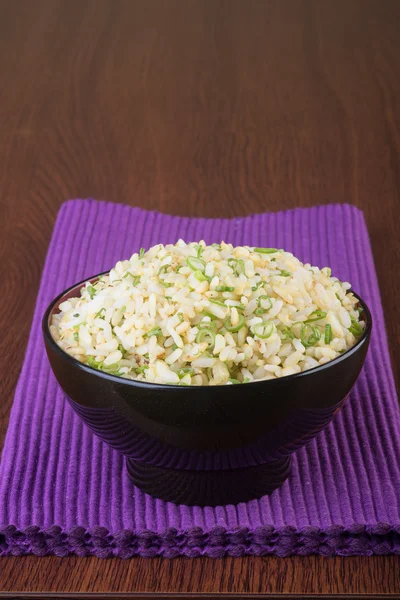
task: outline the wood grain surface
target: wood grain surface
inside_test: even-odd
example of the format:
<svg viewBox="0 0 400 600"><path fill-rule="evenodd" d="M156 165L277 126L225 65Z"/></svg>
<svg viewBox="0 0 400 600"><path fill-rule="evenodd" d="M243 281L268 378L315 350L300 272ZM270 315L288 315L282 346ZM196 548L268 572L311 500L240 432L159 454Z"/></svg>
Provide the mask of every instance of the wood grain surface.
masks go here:
<svg viewBox="0 0 400 600"><path fill-rule="evenodd" d="M0 370L0 439L4 438L15 386L22 362L45 255L59 205L67 198L91 196L181 215L225 217L333 202L349 202L365 210L376 263L391 344L391 353L397 383L400 360L399 282L400 246L400 0L0 0ZM400 596L400 561L398 557L308 558L179 559L171 561L159 559L31 558L0 558L0 595L11 597L119 597L241 597L365 597Z"/></svg>

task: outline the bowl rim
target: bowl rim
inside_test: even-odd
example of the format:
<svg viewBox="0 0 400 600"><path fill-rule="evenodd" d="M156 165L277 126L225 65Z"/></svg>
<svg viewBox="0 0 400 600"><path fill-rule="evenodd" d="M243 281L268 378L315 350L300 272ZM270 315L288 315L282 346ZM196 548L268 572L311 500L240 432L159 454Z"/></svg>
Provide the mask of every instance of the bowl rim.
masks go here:
<svg viewBox="0 0 400 600"><path fill-rule="evenodd" d="M55 297L50 303L46 309L42 321L42 330L45 340L58 355L71 364L85 372L99 377L105 380L134 387L147 388L161 390L174 390L182 392L192 388L207 390L211 387L214 389L226 389L228 385L224 384L212 386L182 386L174 384L163 384L136 380L109 374L89 366L79 361L60 347L58 345L51 334L49 326L49 318L54 309L55 305L65 296L75 289L81 287L87 282L91 282L111 272L107 270L95 275L91 276L80 281L67 288ZM366 325L362 335L358 341L353 346L338 357L328 362L308 370L279 378L268 380L261 380L249 382L253 386L264 387L268 385L272 387L283 382L287 382L323 371L344 361L356 352L369 339L372 328L372 316L370 310L364 300L355 292L350 287L350 290L358 300L363 309L363 313Z"/></svg>

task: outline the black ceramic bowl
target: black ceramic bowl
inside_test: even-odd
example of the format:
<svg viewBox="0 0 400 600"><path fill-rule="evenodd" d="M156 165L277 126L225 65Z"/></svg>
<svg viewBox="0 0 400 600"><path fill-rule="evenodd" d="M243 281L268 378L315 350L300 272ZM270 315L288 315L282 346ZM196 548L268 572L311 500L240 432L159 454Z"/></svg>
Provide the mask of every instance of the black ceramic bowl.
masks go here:
<svg viewBox="0 0 400 600"><path fill-rule="evenodd" d="M48 358L57 380L75 411L100 438L127 457L128 472L134 483L145 492L168 501L192 505L216 505L241 502L267 494L283 483L289 473L290 454L302 446L326 426L340 409L357 379L363 365L368 347L372 323L370 311L359 297L366 326L363 334L354 347L329 363L308 371L278 379L231 386L191 387L146 383L113 376L84 365L59 348L49 332L49 321L61 302L78 294L86 280L64 291L48 307L43 319L43 331ZM95 282L99 275L89 279Z"/></svg>

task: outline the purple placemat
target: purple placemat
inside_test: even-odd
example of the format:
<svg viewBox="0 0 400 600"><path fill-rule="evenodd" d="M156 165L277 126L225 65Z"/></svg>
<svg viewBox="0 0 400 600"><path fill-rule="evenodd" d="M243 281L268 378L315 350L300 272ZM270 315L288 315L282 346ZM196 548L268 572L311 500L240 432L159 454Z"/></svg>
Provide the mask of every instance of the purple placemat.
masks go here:
<svg viewBox="0 0 400 600"><path fill-rule="evenodd" d="M116 556L219 556L312 554L333 555L400 553L400 414L391 370L379 291L367 232L362 212L348 205L334 205L226 220L194 219L167 216L130 207L78 199L64 204L60 211L46 261L26 355L14 401L0 469L0 554L36 554ZM127 258L140 247L176 241L180 236L189 242L203 238L208 243L224 240L237 244L284 247L305 261L321 266L330 265L338 278L349 280L373 310L374 330L366 365L346 405L333 423L293 457L291 474L283 486L269 497L236 506L205 508L178 506L153 499L134 488L127 476L123 458L98 440L73 412L51 374L41 336L41 319L45 308L55 295L75 282L111 267L118 259Z"/></svg>

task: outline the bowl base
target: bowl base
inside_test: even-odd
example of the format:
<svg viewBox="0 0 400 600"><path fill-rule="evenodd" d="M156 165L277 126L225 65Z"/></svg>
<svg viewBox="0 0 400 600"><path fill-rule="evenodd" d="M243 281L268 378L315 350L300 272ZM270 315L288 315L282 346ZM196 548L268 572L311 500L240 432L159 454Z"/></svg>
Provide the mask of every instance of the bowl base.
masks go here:
<svg viewBox="0 0 400 600"><path fill-rule="evenodd" d="M135 485L144 492L165 501L193 506L212 506L241 503L269 494L282 485L288 476L290 468L290 457L288 456L275 461L265 464L250 467L227 470L203 471L166 469L128 458L127 463L128 474Z"/></svg>

